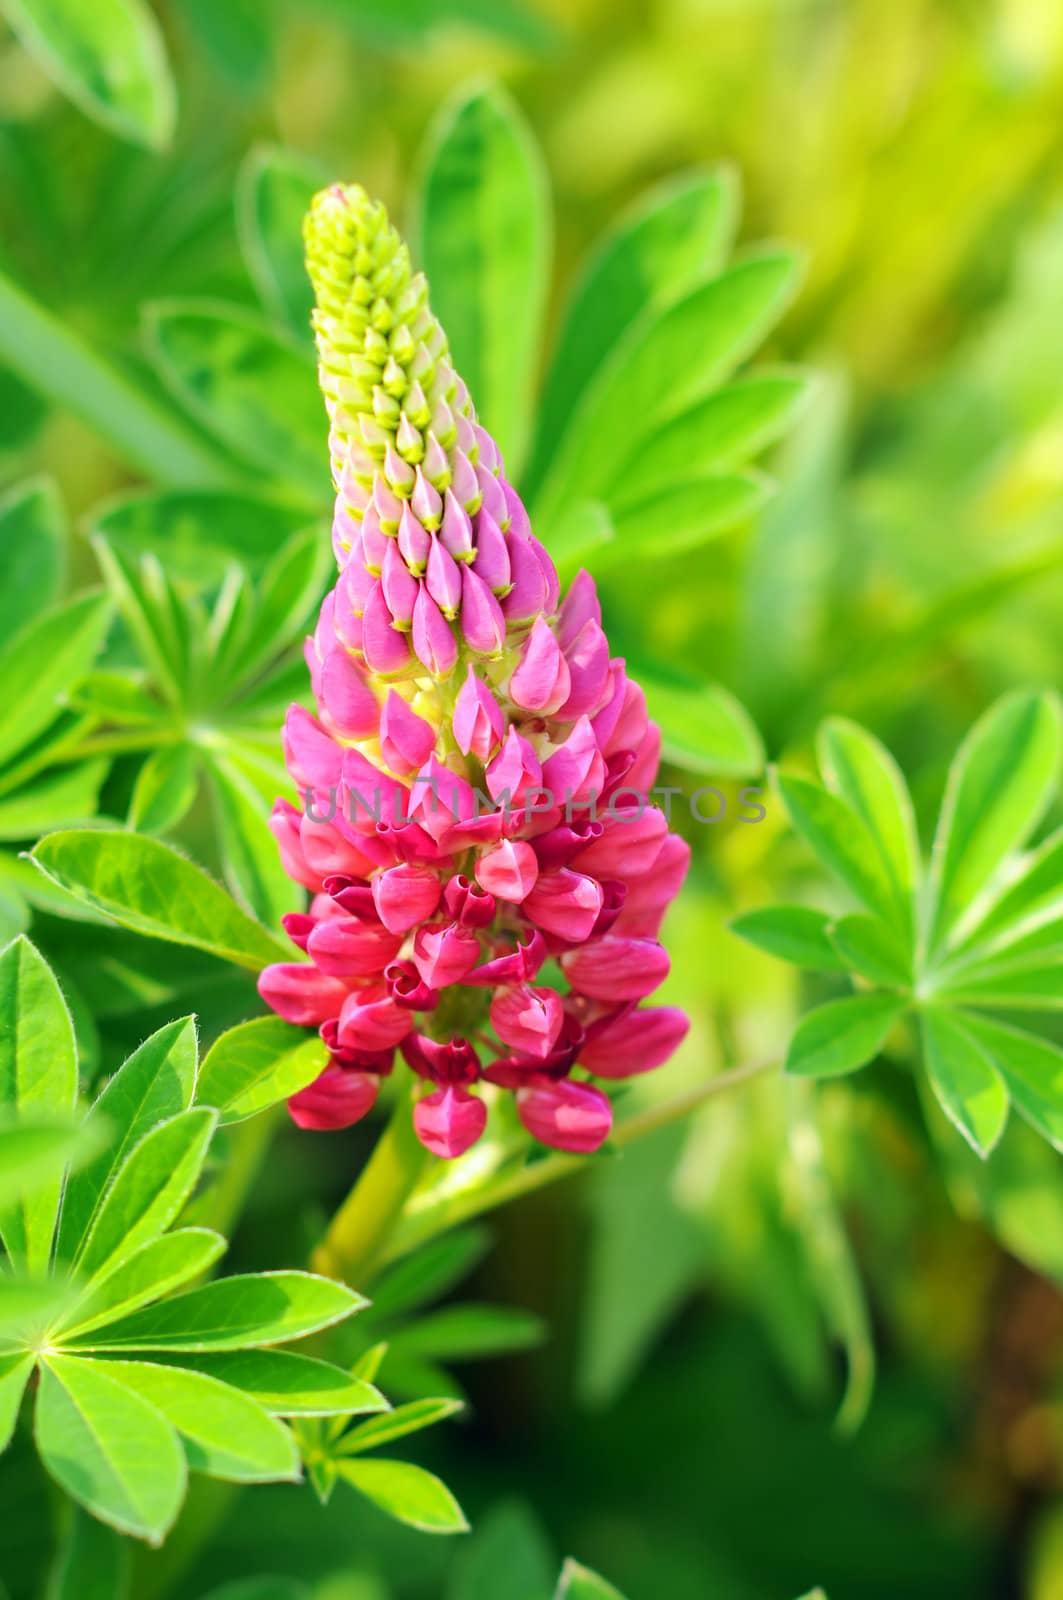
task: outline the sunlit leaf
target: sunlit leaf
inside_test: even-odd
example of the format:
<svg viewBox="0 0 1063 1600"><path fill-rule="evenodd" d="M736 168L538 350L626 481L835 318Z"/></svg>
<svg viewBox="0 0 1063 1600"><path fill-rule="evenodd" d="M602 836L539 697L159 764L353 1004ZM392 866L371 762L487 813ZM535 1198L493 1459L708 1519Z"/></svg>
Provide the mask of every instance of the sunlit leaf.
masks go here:
<svg viewBox="0 0 1063 1600"><path fill-rule="evenodd" d="M313 195L326 180L316 164L287 150L259 146L250 151L237 176L236 209L239 239L247 269L265 309L309 342L313 296L303 259L302 222Z"/></svg>
<svg viewBox="0 0 1063 1600"><path fill-rule="evenodd" d="M336 1471L340 1477L390 1516L425 1532L440 1534L465 1533L468 1529L468 1524L455 1498L439 1478L419 1467L399 1461L358 1459L336 1462Z"/></svg>
<svg viewBox="0 0 1063 1600"><path fill-rule="evenodd" d="M220 1035L203 1060L196 1091L198 1102L219 1109L223 1123L240 1121L286 1099L318 1077L327 1064L328 1056L320 1039L271 1015L246 1022Z"/></svg>
<svg viewBox="0 0 1063 1600"><path fill-rule="evenodd" d="M84 1340L87 1348L192 1351L233 1350L278 1344L304 1336L345 1318L365 1303L363 1298L345 1286L311 1274L296 1272L274 1272L221 1279L125 1317Z"/></svg>
<svg viewBox="0 0 1063 1600"><path fill-rule="evenodd" d="M799 906L778 906L757 909L741 914L729 924L735 934L768 953L799 966L820 971L845 971L846 963L835 948L828 934L832 919L825 913Z"/></svg>
<svg viewBox="0 0 1063 1600"><path fill-rule="evenodd" d="M886 995L860 995L829 1002L810 1011L801 1020L790 1043L785 1066L787 1073L810 1077L831 1077L852 1072L867 1064L878 1054L890 1030L905 1008L905 1000Z"/></svg>
<svg viewBox="0 0 1063 1600"><path fill-rule="evenodd" d="M929 1006L921 1010L920 1019L925 1061L930 1084L945 1113L980 1156L986 1156L999 1140L1007 1120L1009 1102L1007 1091L992 1059L956 1014L943 1007Z"/></svg>

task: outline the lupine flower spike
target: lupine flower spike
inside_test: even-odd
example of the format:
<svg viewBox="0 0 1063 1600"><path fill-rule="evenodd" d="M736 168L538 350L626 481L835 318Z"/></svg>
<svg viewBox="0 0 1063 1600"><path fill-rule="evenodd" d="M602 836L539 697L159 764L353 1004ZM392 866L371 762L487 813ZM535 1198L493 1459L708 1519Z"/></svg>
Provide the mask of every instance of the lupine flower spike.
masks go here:
<svg viewBox="0 0 1063 1600"><path fill-rule="evenodd" d="M320 1029L331 1060L317 1081L290 1100L291 1115L302 1128L340 1128L366 1115L398 1054L426 1086L413 1115L420 1142L440 1157L455 1158L478 1140L486 1123L485 1084L514 1093L518 1117L534 1138L558 1149L590 1153L607 1138L613 1117L609 1097L587 1078L622 1079L661 1065L685 1035L687 1018L675 1008L639 1006L669 971L658 928L687 868L689 850L648 800L661 747L641 690L609 651L593 580L581 571L562 601L557 574L449 357L447 337L429 308L426 284L385 214L359 187L333 186L315 197L304 229L336 496L332 538L340 571L306 651L319 717L292 706L285 725L285 763L303 804L278 801L271 821L288 874L312 893L309 910L286 918L287 933L310 960L274 965L259 980L262 996L283 1018Z"/></svg>

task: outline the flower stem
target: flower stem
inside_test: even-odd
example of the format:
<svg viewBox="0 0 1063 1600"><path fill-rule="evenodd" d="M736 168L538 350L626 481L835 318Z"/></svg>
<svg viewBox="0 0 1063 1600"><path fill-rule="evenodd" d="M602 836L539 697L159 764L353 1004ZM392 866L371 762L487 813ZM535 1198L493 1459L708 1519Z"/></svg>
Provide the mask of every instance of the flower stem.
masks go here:
<svg viewBox="0 0 1063 1600"><path fill-rule="evenodd" d="M326 1235L312 1258L313 1269L327 1276L341 1278L355 1288L365 1283L383 1258L409 1198L425 1170L429 1155L413 1131L410 1097L403 1093L397 1100L390 1119L360 1177L333 1218Z"/></svg>
<svg viewBox="0 0 1063 1600"><path fill-rule="evenodd" d="M422 1204L400 1216L382 1250L374 1255L374 1267L381 1267L417 1248L437 1234L524 1195L585 1169L593 1157L557 1153L524 1165L506 1176L492 1177L439 1198L426 1191ZM686 1116L708 1100L741 1086L775 1066L772 1061L754 1061L721 1073L681 1095L645 1109L617 1124L611 1137L611 1145L621 1147Z"/></svg>

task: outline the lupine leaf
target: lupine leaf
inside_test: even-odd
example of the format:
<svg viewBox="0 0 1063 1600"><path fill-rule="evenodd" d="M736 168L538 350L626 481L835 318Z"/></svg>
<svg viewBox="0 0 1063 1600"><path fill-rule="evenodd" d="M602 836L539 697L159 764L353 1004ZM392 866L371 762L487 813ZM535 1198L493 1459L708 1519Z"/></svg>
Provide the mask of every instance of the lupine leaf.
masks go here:
<svg viewBox="0 0 1063 1600"><path fill-rule="evenodd" d="M90 7L73 0L4 0L3 8L19 38L61 90L87 114L117 135L156 149L170 144L176 118L176 96L161 34L152 11L142 0L94 0Z"/></svg>
<svg viewBox="0 0 1063 1600"><path fill-rule="evenodd" d="M732 932L768 953L798 966L820 971L844 971L846 966L827 933L832 921L826 913L800 906L776 906L753 910L742 914L730 922Z"/></svg>
<svg viewBox="0 0 1063 1600"><path fill-rule="evenodd" d="M945 1114L980 1156L986 1157L1001 1137L1007 1120L1009 1105L1007 1090L991 1058L956 1013L940 1006L927 1006L921 1010L920 1021L925 1061L930 1084Z"/></svg>
<svg viewBox="0 0 1063 1600"><path fill-rule="evenodd" d="M114 1361L100 1367L159 1411L182 1437L190 1469L231 1482L297 1481L301 1475L298 1450L291 1432L246 1394L200 1372L142 1361Z"/></svg>
<svg viewBox="0 0 1063 1600"><path fill-rule="evenodd" d="M23 1395L30 1376L35 1366L35 1356L18 1352L10 1354L0 1354L0 1452L6 1449L15 1428Z"/></svg>
<svg viewBox="0 0 1063 1600"><path fill-rule="evenodd" d="M401 1260L373 1281L371 1317L392 1316L413 1310L428 1302L440 1298L465 1277L486 1252L490 1236L485 1228L473 1226L453 1231L427 1243L420 1249Z"/></svg>
<svg viewBox="0 0 1063 1600"><path fill-rule="evenodd" d="M77 1149L81 1135L80 1129L72 1124L63 1124L51 1119L21 1117L10 1126L0 1115L0 1204L8 1204L19 1196L26 1194L53 1177L58 1181L66 1162Z"/></svg>
<svg viewBox="0 0 1063 1600"><path fill-rule="evenodd" d="M0 1278L0 1342L22 1346L39 1338L41 1327L64 1310L71 1297L70 1286L56 1279L34 1278L6 1275Z"/></svg>
<svg viewBox="0 0 1063 1600"><path fill-rule="evenodd" d="M242 164L237 178L236 205L238 233L245 264L265 310L309 342L310 314L314 299L303 260L302 221L312 196L325 180L316 165L288 150L259 146L252 150Z"/></svg>
<svg viewBox="0 0 1063 1600"><path fill-rule="evenodd" d="M829 718L820 729L816 747L826 782L865 823L885 872L893 885L901 918L910 929L912 896L919 879L919 852L913 811L905 780L891 754L863 728L845 718Z"/></svg>
<svg viewBox="0 0 1063 1600"><path fill-rule="evenodd" d="M168 1228L188 1198L199 1175L216 1125L216 1114L208 1108L194 1107L152 1128L134 1148L117 1171L112 1185L103 1196L75 1261L79 1273L88 1280L99 1277Z"/></svg>
<svg viewBox="0 0 1063 1600"><path fill-rule="evenodd" d="M796 283L796 260L781 251L746 260L693 289L659 313L639 319L620 340L591 383L568 428L542 490L539 513L551 512L575 492L607 498L616 488L624 459L668 417L700 401L753 349L782 310Z"/></svg>
<svg viewBox="0 0 1063 1600"><path fill-rule="evenodd" d="M568 1557L563 1567L555 1600L625 1600L619 1591L597 1574Z"/></svg>
<svg viewBox="0 0 1063 1600"><path fill-rule="evenodd" d="M98 535L93 539L93 547L105 579L140 654L166 698L174 707L181 707L186 697L191 660L192 640L188 617L167 574L152 551L137 555Z"/></svg>
<svg viewBox="0 0 1063 1600"><path fill-rule="evenodd" d="M264 323L241 308L187 300L156 303L146 311L146 337L151 356L166 384L193 416L236 454L291 486L312 503L320 502L327 488L327 474L322 470L321 447L323 413L311 362Z"/></svg>
<svg viewBox="0 0 1063 1600"><path fill-rule="evenodd" d="M111 1271L72 1306L52 1331L62 1329L65 1338L83 1334L156 1300L206 1271L224 1252L227 1243L221 1236L207 1229L189 1228L166 1233L143 1244Z"/></svg>
<svg viewBox="0 0 1063 1600"><path fill-rule="evenodd" d="M421 1468L402 1461L375 1460L346 1460L335 1463L335 1470L341 1478L395 1519L430 1533L445 1534L468 1532L468 1524L455 1498L440 1479Z"/></svg>
<svg viewBox="0 0 1063 1600"><path fill-rule="evenodd" d="M333 557L329 543L318 527L311 527L294 534L278 549L262 574L255 595L254 623L251 637L243 649L219 664L217 669L233 679L236 689L298 639L303 637L319 604L333 566Z"/></svg>
<svg viewBox="0 0 1063 1600"><path fill-rule="evenodd" d="M109 1527L85 1513L75 1505L69 1505L69 1522L49 1579L46 1600L126 1600L129 1592L131 1546Z"/></svg>
<svg viewBox="0 0 1063 1600"><path fill-rule="evenodd" d="M1063 914L1063 827L1053 833L1024 860L1019 873L993 902L986 915L970 933L964 942L965 946L1010 946L1009 932L1035 918L1039 921L1058 909Z"/></svg>
<svg viewBox="0 0 1063 1600"><path fill-rule="evenodd" d="M51 479L35 478L15 486L0 498L0 639L6 639L24 625L25 621L57 600L65 565L65 521L61 500Z"/></svg>
<svg viewBox="0 0 1063 1600"><path fill-rule="evenodd" d="M516 106L498 89L477 87L446 107L431 136L420 204L421 257L432 288L433 309L448 333L455 365L475 397L478 411L514 471L518 470L527 439L532 380L538 358L549 266L551 220L547 181L540 154Z"/></svg>
<svg viewBox="0 0 1063 1600"><path fill-rule="evenodd" d="M237 763L213 752L208 761L208 770L219 835L223 847L225 876L236 899L258 920L268 925L277 925L284 914L292 909L292 885L283 869L259 794Z"/></svg>
<svg viewBox="0 0 1063 1600"><path fill-rule="evenodd" d="M860 995L829 1002L810 1011L801 1020L790 1043L784 1070L798 1076L831 1077L852 1072L867 1064L878 1054L892 1026L905 1009L905 1000L886 995Z"/></svg>
<svg viewBox="0 0 1063 1600"><path fill-rule="evenodd" d="M115 1379L99 1363L65 1355L52 1355L42 1362L35 1427L38 1451L50 1475L79 1504L120 1531L159 1544L176 1518L185 1490L188 1468L175 1431L156 1409Z"/></svg>
<svg viewBox="0 0 1063 1600"><path fill-rule="evenodd" d="M193 1351L232 1350L277 1344L301 1337L345 1318L366 1303L362 1296L340 1284L303 1272L274 1272L221 1279L125 1317L87 1340L91 1348Z"/></svg>
<svg viewBox="0 0 1063 1600"><path fill-rule="evenodd" d="M635 556L658 560L693 549L755 515L764 506L772 487L764 477L753 473L735 473L727 475L689 476L642 496L626 497L621 504L610 501L615 538L600 564Z"/></svg>
<svg viewBox="0 0 1063 1600"><path fill-rule="evenodd" d="M228 894L199 868L165 844L145 836L117 831L69 830L50 834L35 847L31 858L44 875L82 901L135 933L195 947L254 971L290 953L290 949L242 911Z"/></svg>
<svg viewBox="0 0 1063 1600"><path fill-rule="evenodd" d="M201 1371L248 1395L268 1411L278 1416L343 1416L388 1410L388 1402L368 1380L350 1375L330 1363L288 1351L261 1349L194 1353L190 1355L167 1355L167 1363Z"/></svg>
<svg viewBox="0 0 1063 1600"><path fill-rule="evenodd" d="M102 1129L101 1153L68 1179L63 1201L57 1245L57 1258L70 1260L83 1239L98 1204L123 1162L145 1133L161 1121L172 1117L190 1105L196 1073L197 1043L194 1018L186 1017L169 1023L145 1040L110 1079L88 1115L86 1127Z"/></svg>
<svg viewBox="0 0 1063 1600"><path fill-rule="evenodd" d="M463 1409L463 1402L448 1398L415 1401L373 1418L344 1434L336 1449L339 1454L350 1455L362 1453L424 1428L455 1414Z"/></svg>
<svg viewBox="0 0 1063 1600"><path fill-rule="evenodd" d="M52 971L31 943L20 935L0 955L0 1108L14 1108L19 1115L43 1114L58 1118L74 1113L79 1082L71 1016ZM57 1174L32 1192L11 1202L0 1215L0 1234L14 1263L25 1264L32 1272L47 1267L61 1192L61 1174Z"/></svg>
<svg viewBox="0 0 1063 1600"><path fill-rule="evenodd" d="M667 758L687 770L712 776L752 776L763 769L763 750L757 730L741 704L720 685L704 684L694 687L667 682L639 670L639 680L646 693L649 715L661 727L663 750ZM703 804L706 821L715 808L711 799Z"/></svg>
<svg viewBox="0 0 1063 1600"><path fill-rule="evenodd" d="M546 1331L541 1319L516 1307L464 1303L421 1316L414 1323L391 1336L389 1348L392 1352L413 1353L445 1361L470 1359L534 1347L543 1341Z"/></svg>
<svg viewBox="0 0 1063 1600"><path fill-rule="evenodd" d="M866 826L844 801L808 780L787 774L778 774L778 788L793 826L802 836L824 866L838 878L869 911L895 920L897 915L894 892Z"/></svg>
<svg viewBox="0 0 1063 1600"><path fill-rule="evenodd" d="M539 430L528 476L529 487L534 489L587 386L631 325L650 307L660 307L689 289L696 281L722 267L731 242L738 211L738 186L730 170L690 173L651 189L607 234L580 274L566 310L539 404Z"/></svg>
<svg viewBox="0 0 1063 1600"><path fill-rule="evenodd" d="M554 1555L534 1514L520 1501L504 1501L493 1505L477 1519L474 1536L456 1555L452 1571L453 1580L447 1591L447 1600L495 1600L502 1593L510 1600L545 1600L552 1590Z"/></svg>
<svg viewBox="0 0 1063 1600"><path fill-rule="evenodd" d="M618 474L616 504L626 506L629 501L643 500L687 479L703 480L707 475L740 465L783 435L804 403L810 381L800 373L778 372L757 373L725 386L662 425L626 461Z"/></svg>
<svg viewBox="0 0 1063 1600"><path fill-rule="evenodd" d="M830 927L830 940L847 966L873 984L888 988L908 988L912 981L910 956L899 934L887 924L876 918L859 913L837 919Z"/></svg>
<svg viewBox="0 0 1063 1600"><path fill-rule="evenodd" d="M255 1114L291 1096L319 1076L327 1064L327 1053L320 1039L271 1015L243 1023L221 1035L204 1058L197 1087L198 1102L218 1108L223 1122L235 1122Z"/></svg>
<svg viewBox="0 0 1063 1600"><path fill-rule="evenodd" d="M0 679L4 686L4 716L0 734L0 760L4 760L36 738L60 712L60 697L88 672L105 634L110 617L110 606L106 596L91 590L32 619L13 636L6 639L0 652Z"/></svg>
<svg viewBox="0 0 1063 1600"><path fill-rule="evenodd" d="M152 553L164 560L167 571L176 579L199 585L220 579L233 558L254 567L262 565L306 519L300 511L245 493L188 489L176 489L159 492L124 494L93 509L89 521L92 532L125 549Z"/></svg>
<svg viewBox="0 0 1063 1600"><path fill-rule="evenodd" d="M63 767L0 801L0 840L24 840L54 828L83 822L95 814L98 793L110 763L102 759Z"/></svg>
<svg viewBox="0 0 1063 1600"><path fill-rule="evenodd" d="M200 763L198 752L187 742L164 747L152 753L140 768L131 800L128 822L130 827L143 833L162 834L170 831L182 820L194 802L199 785Z"/></svg>
<svg viewBox="0 0 1063 1600"><path fill-rule="evenodd" d="M1003 1078L1018 1110L1050 1142L1063 1151L1063 1049L1048 1040L1038 1038L1024 1031L989 1019L964 1013L963 1027L989 1055Z"/></svg>
<svg viewBox="0 0 1063 1600"><path fill-rule="evenodd" d="M1056 926L1042 931L1046 946L1041 950L1033 949L1021 954L1005 951L982 962L974 962L938 980L934 992L953 1002L1002 1009L1016 1008L1050 1011L1063 1010L1063 927ZM1036 933L1026 942L1036 945L1038 940Z"/></svg>
<svg viewBox="0 0 1063 1600"><path fill-rule="evenodd" d="M1058 701L1050 695L1021 690L998 701L972 728L952 764L934 846L934 901L931 928L931 947L941 944L986 885L1009 851L1020 848L1039 821L1057 782L1061 744L1061 715Z"/></svg>

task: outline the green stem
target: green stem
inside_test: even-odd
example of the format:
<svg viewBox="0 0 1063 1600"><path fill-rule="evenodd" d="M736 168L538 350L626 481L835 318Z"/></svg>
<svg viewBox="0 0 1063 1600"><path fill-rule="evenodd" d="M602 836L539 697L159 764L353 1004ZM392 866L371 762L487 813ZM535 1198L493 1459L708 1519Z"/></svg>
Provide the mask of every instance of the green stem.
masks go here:
<svg viewBox="0 0 1063 1600"><path fill-rule="evenodd" d="M365 1283L381 1262L408 1200L424 1172L429 1157L413 1130L410 1095L403 1094L397 1100L392 1115L371 1156L349 1195L335 1214L323 1242L315 1252L312 1263L315 1270L327 1276L341 1278L356 1288Z"/></svg>
<svg viewBox="0 0 1063 1600"><path fill-rule="evenodd" d="M506 1177L486 1181L440 1199L427 1192L421 1206L408 1210L391 1232L387 1246L374 1260L380 1267L414 1250L442 1231L585 1169L593 1157L558 1153L526 1165ZM710 1099L741 1086L769 1070L775 1063L757 1060L722 1073L672 1099L647 1108L624 1120L614 1129L611 1144L622 1147L688 1115Z"/></svg>

